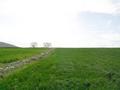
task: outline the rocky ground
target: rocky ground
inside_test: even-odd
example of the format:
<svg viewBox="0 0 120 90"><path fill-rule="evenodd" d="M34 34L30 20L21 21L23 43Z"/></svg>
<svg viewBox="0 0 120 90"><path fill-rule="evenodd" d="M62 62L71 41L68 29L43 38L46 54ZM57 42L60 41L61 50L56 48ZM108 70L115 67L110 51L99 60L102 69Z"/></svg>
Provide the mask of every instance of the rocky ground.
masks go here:
<svg viewBox="0 0 120 90"><path fill-rule="evenodd" d="M23 66L31 63L42 59L49 55L54 49L51 48L49 49L46 51L45 51L39 55L33 56L29 58L22 60L17 61L15 62L9 63L5 65L0 67L0 78L4 78L4 75L14 70Z"/></svg>

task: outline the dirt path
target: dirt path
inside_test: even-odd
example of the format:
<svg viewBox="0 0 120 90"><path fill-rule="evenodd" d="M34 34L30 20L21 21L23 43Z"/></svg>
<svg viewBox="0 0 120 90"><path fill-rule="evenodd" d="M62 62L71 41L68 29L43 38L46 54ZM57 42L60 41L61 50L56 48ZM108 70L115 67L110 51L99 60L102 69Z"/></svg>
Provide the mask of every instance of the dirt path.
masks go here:
<svg viewBox="0 0 120 90"><path fill-rule="evenodd" d="M50 53L55 49L51 48L49 49L46 51L45 51L39 55L34 56L26 59L17 61L15 62L9 63L1 67L0 68L0 78L3 78L5 74L9 73L9 72L21 67L25 65L29 64L33 62L38 61L44 58L50 54Z"/></svg>

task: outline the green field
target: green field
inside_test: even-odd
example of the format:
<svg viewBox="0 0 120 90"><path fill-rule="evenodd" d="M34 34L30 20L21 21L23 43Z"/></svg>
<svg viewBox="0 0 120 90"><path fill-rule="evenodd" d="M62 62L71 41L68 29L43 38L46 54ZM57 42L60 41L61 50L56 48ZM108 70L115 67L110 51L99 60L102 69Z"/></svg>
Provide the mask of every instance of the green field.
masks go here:
<svg viewBox="0 0 120 90"><path fill-rule="evenodd" d="M115 48L113 49L100 49L94 48L88 49L90 48L77 49L79 48L73 49L68 49L57 49L47 57L42 60L38 61L26 66L16 70L15 71L10 73L2 79L0 81L0 90L120 90L120 49ZM30 52L25 52L28 53Z"/></svg>
<svg viewBox="0 0 120 90"><path fill-rule="evenodd" d="M0 48L0 63L9 63L15 61L24 59L29 57L40 53L44 50L46 49L32 48Z"/></svg>

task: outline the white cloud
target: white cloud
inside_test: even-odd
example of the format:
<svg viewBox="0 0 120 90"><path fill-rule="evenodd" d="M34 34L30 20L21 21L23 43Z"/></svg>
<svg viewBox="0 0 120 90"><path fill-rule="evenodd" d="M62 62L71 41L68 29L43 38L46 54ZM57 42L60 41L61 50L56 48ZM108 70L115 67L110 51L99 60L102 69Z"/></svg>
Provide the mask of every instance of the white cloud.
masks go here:
<svg viewBox="0 0 120 90"><path fill-rule="evenodd" d="M111 3L113 7L114 12L113 13L113 14L117 15L115 14L120 14L120 1L118 0L111 0Z"/></svg>
<svg viewBox="0 0 120 90"><path fill-rule="evenodd" d="M120 33L104 33L106 34L102 34L101 37L106 40L111 41L116 41L120 40Z"/></svg>
<svg viewBox="0 0 120 90"><path fill-rule="evenodd" d="M25 46L29 46L29 43L33 41L37 41L39 43L48 41L53 42L55 46L88 46L88 44L94 45L98 45L94 43L98 42L97 41L96 39L93 39L98 36L94 33L87 30L86 31L86 27L83 27L81 22L81 26L79 27L78 15L79 13L83 11L87 11L101 13L112 13L114 12L113 5L108 1L110 0L5 0L7 1L2 1L0 4L0 16L8 16L2 19L4 24L0 24L0 40L1 40L14 43L18 45ZM110 24L110 21L107 23ZM12 25L10 24L13 23ZM7 17L7 21L6 19Z"/></svg>
<svg viewBox="0 0 120 90"><path fill-rule="evenodd" d="M120 45L120 33L106 33L101 35L102 40L106 41L106 43L107 41L106 46L119 47Z"/></svg>

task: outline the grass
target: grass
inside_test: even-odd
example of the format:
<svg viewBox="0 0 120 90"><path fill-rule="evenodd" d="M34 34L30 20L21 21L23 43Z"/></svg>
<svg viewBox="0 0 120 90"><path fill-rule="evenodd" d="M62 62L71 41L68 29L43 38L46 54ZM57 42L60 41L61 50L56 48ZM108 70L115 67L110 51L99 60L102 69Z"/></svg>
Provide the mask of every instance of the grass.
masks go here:
<svg viewBox="0 0 120 90"><path fill-rule="evenodd" d="M7 63L9 63L15 61L24 59L37 54L41 53L44 49L34 48L0 48L0 63L4 63L2 64Z"/></svg>
<svg viewBox="0 0 120 90"><path fill-rule="evenodd" d="M4 78L0 82L0 90L120 90L120 58L119 53L120 55L120 49L97 49L93 48L95 49L56 49L53 54L49 55L48 57L41 61L37 62L15 71L12 73L11 73Z"/></svg>

